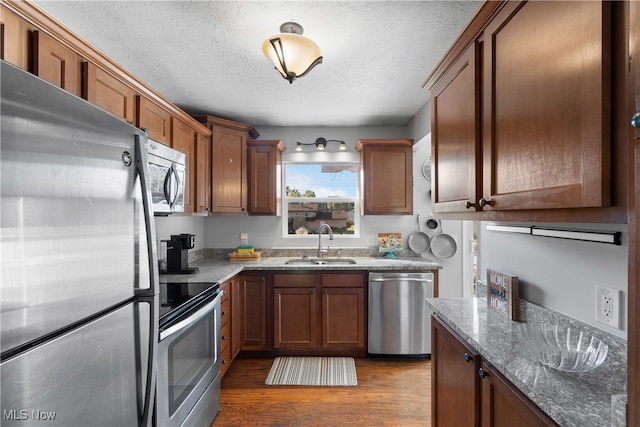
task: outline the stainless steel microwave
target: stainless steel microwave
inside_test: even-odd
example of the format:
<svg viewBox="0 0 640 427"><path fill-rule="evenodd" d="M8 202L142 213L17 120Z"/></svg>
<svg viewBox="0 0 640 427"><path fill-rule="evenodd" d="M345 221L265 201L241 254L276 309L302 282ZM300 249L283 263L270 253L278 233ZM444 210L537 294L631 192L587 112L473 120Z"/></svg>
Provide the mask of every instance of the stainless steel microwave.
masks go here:
<svg viewBox="0 0 640 427"><path fill-rule="evenodd" d="M178 212L184 212L184 200L186 169L186 155L176 150L165 145L149 139L148 142L148 152L149 188L152 198L154 215L167 215Z"/></svg>

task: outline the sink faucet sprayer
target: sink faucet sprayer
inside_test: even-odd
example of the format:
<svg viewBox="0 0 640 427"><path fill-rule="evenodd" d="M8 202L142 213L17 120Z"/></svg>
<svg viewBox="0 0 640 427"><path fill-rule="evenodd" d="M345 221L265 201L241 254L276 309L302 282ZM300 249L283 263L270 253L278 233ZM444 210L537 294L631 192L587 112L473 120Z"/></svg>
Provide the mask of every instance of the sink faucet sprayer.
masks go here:
<svg viewBox="0 0 640 427"><path fill-rule="evenodd" d="M328 254L328 246L327 249L322 249L321 242L321 238L323 230L327 229L329 233L329 240L333 240L333 233L331 228L328 224L324 223L322 223L319 228L318 233L319 238L318 247L318 251L317 256L318 258L322 258L324 254Z"/></svg>

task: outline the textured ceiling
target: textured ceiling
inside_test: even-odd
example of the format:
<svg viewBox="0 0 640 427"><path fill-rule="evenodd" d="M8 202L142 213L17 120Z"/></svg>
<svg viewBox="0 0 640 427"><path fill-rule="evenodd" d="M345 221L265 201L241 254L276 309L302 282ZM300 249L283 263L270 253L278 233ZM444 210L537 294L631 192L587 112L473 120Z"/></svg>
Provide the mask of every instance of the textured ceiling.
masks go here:
<svg viewBox="0 0 640 427"><path fill-rule="evenodd" d="M61 1L37 0L37 4L73 31L102 51L166 98L190 113L205 113L258 126L328 126L405 125L428 100L428 92L420 86L479 7L481 2L461 1L288 1ZM285 21L296 21L304 27L304 35L318 43L323 55L323 63L292 84L282 78L262 52L261 45L266 38L279 32L279 26Z"/></svg>

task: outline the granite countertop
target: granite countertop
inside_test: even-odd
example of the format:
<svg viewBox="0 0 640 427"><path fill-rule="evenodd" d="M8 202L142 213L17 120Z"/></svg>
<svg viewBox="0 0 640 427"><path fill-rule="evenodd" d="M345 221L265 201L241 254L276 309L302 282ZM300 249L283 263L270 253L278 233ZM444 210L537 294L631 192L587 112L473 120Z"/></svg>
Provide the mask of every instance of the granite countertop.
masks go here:
<svg viewBox="0 0 640 427"><path fill-rule="evenodd" d="M603 364L597 368L587 373L576 373L564 372L545 367L534 360L526 353L518 339L523 324L508 319L501 313L488 309L486 298L428 298L427 303L438 317L474 348L491 365L507 378L539 407L561 426L606 426L617 425L617 415L612 413L612 401L626 393L626 341L601 331L593 333L609 345L609 353ZM550 321L544 313L539 319L529 321Z"/></svg>
<svg viewBox="0 0 640 427"><path fill-rule="evenodd" d="M285 264L287 260L296 257L265 257L258 261L229 261L225 258L206 258L195 261L189 263L189 267L197 267L200 271L195 274L160 274L160 282L171 282L222 282L231 278L243 271L280 270L296 271L294 270L317 271L327 270L338 271L342 270L389 271L424 271L441 269L443 265L418 257L413 257L390 259L379 257L343 257L356 260L355 264L337 264L311 265Z"/></svg>

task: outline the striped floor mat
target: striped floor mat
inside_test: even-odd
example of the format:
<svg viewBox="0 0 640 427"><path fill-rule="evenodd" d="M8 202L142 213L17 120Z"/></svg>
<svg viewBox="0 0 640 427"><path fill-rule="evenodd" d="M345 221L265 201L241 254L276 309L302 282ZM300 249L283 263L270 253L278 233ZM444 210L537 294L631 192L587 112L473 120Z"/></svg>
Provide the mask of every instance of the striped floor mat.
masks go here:
<svg viewBox="0 0 640 427"><path fill-rule="evenodd" d="M293 385L316 386L357 386L357 379L354 359L350 357L277 357L274 362L265 382L268 385Z"/></svg>

